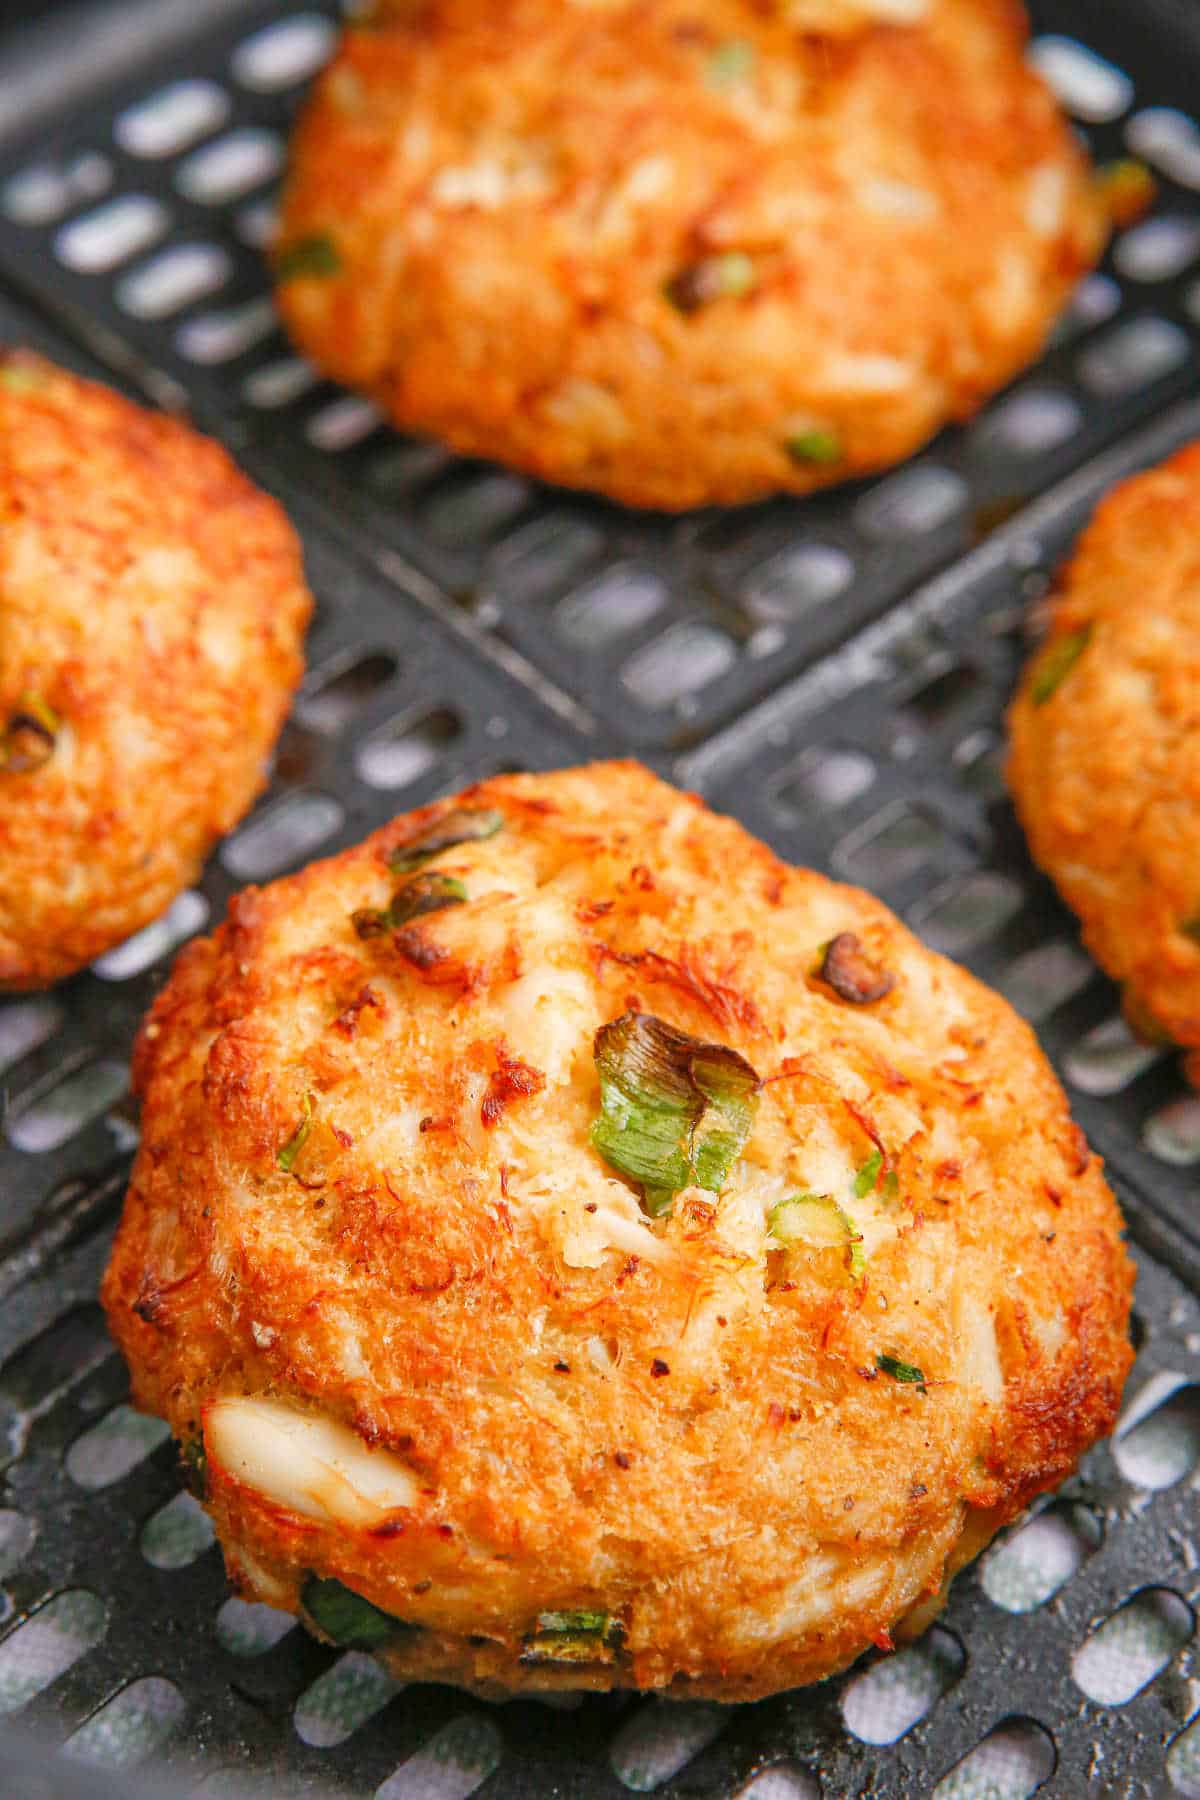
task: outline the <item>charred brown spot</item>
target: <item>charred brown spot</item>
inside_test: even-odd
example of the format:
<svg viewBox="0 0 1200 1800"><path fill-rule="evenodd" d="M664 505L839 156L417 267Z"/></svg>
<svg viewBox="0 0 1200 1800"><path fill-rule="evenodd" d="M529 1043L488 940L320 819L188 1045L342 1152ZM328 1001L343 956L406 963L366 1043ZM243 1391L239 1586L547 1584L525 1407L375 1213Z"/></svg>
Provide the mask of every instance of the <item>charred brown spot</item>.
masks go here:
<svg viewBox="0 0 1200 1800"><path fill-rule="evenodd" d="M960 1161L956 1159L947 1159L937 1165L935 1172L938 1179L947 1181L954 1180L960 1177L962 1173L962 1166Z"/></svg>
<svg viewBox="0 0 1200 1800"><path fill-rule="evenodd" d="M352 1041L357 1033L362 1012L369 1008L382 1008L383 1003L380 995L369 984L364 986L354 1000L347 1005L333 1021L333 1029Z"/></svg>
<svg viewBox="0 0 1200 1800"><path fill-rule="evenodd" d="M501 1048L498 1059L498 1066L492 1075L480 1109L482 1125L487 1129L494 1127L509 1104L515 1099L533 1095L544 1089L546 1078L542 1072L509 1055Z"/></svg>
<svg viewBox="0 0 1200 1800"><path fill-rule="evenodd" d="M616 1451L613 1459L617 1467L623 1470L628 1470L631 1466L631 1459L627 1452L621 1451Z"/></svg>
<svg viewBox="0 0 1200 1800"><path fill-rule="evenodd" d="M615 903L611 900L601 900L599 901L581 901L576 908L576 918L582 924L593 923L611 912Z"/></svg>
<svg viewBox="0 0 1200 1800"><path fill-rule="evenodd" d="M597 946L595 953L599 962L612 961L621 966L638 968L649 981L674 987L702 1006L719 1024L728 1027L736 1023L756 1032L764 1029L761 1016L754 1002L731 985L709 974L703 967L696 952L689 946L683 945L676 959L653 951L627 952L603 944Z"/></svg>
<svg viewBox="0 0 1200 1800"><path fill-rule="evenodd" d="M652 1361L650 1373L655 1378L662 1378L670 1373L669 1366L662 1358L656 1358Z"/></svg>
<svg viewBox="0 0 1200 1800"><path fill-rule="evenodd" d="M829 985L840 998L857 1005L871 1004L885 997L895 987L895 975L882 968L868 957L858 936L851 932L842 932L833 938L826 947L819 969L820 978Z"/></svg>
<svg viewBox="0 0 1200 1800"><path fill-rule="evenodd" d="M422 973L429 973L450 959L450 951L429 939L416 927L407 927L395 933L393 939L394 948L405 960Z"/></svg>
<svg viewBox="0 0 1200 1800"><path fill-rule="evenodd" d="M11 714L4 730L0 735L0 770L13 774L32 773L48 762L56 747L57 737L48 717L44 719L29 711L18 709Z"/></svg>

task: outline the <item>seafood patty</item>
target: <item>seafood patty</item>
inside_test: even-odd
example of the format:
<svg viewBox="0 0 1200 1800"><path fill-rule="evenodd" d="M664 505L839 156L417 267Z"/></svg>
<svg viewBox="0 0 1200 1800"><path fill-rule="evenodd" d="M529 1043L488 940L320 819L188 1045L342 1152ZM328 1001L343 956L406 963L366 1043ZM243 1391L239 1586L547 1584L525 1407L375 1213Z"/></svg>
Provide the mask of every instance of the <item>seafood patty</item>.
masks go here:
<svg viewBox="0 0 1200 1800"><path fill-rule="evenodd" d="M1009 714L1009 784L1034 857L1082 920L1084 940L1101 965L1121 984L1128 1020L1141 1034L1200 1050L1200 445L1194 445L1116 487L1100 505L1050 596L1050 633L1031 661ZM1192 1055L1188 1072L1200 1080L1200 1057Z"/></svg>
<svg viewBox="0 0 1200 1800"><path fill-rule="evenodd" d="M1096 260L1107 227L1081 151L1040 79L1024 64L1024 13L1006 0L527 0L399 0L350 25L295 135L275 267L282 315L300 347L335 377L372 394L399 424L558 483L598 490L632 505L674 509L818 487L901 460L949 420L966 417L1036 354L1077 277Z"/></svg>
<svg viewBox="0 0 1200 1800"><path fill-rule="evenodd" d="M310 609L297 540L278 505L249 484L219 447L186 427L25 352L0 350L0 989L41 987L77 970L152 920L195 878L212 844L241 817L263 784L272 749L302 669L301 644Z"/></svg>
<svg viewBox="0 0 1200 1800"><path fill-rule="evenodd" d="M948 1575L1112 1425L1126 1369L1131 1272L1113 1199L1030 1032L998 997L923 946L869 895L783 863L744 830L627 762L546 775L501 777L394 821L358 847L235 900L219 932L186 948L142 1031L135 1060L144 1134L103 1297L140 1406L164 1414L200 1476L232 1578L244 1595L294 1610L329 1640L376 1649L397 1677L448 1680L485 1693L628 1686L740 1700L826 1676L936 1599Z"/></svg>

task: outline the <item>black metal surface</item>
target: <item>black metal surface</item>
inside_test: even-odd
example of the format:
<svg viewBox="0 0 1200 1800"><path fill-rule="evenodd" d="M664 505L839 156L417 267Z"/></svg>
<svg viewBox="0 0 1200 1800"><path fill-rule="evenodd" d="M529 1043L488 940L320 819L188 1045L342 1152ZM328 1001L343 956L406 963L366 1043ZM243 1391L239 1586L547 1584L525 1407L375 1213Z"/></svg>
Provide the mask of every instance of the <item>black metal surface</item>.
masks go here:
<svg viewBox="0 0 1200 1800"><path fill-rule="evenodd" d="M184 353L213 315L262 299L260 254L245 239L274 176L219 204L188 199L177 185L188 154L239 129L283 133L301 81L266 91L238 80L239 49L264 20L330 14L334 7L223 2L167 30L143 64L133 7L118 76L87 81L86 6L50 37L73 100L11 131L0 65L0 336L19 337L167 404L186 404L285 499L302 528L319 610L305 691L281 746L273 792L205 873L201 900L215 917L246 871L245 833L301 797L327 802L319 843L280 842L278 867L347 844L393 812L498 767L551 765L636 748L794 856L876 888L925 934L1032 1010L1089 1134L1106 1155L1139 1243L1142 1352L1129 1393L1169 1371L1183 1380L1145 1445L1136 1433L1097 1451L1070 1490L1101 1539L1053 1598L1025 1613L996 1600L995 1562L959 1581L940 1634L909 1662L873 1662L894 1688L868 1708L861 1674L730 1713L608 1698L566 1713L528 1702L489 1710L441 1688L372 1689L370 1672L291 1631L253 1657L231 1648L219 1558L177 1504L178 1539L157 1517L179 1488L169 1446L129 1441L124 1376L103 1335L93 1300L134 1137L120 1074L137 1018L170 964L163 946L137 974L88 973L48 998L0 1005L0 1707L57 1743L84 1727L87 1753L110 1765L161 1755L170 1792L256 1790L414 1800L624 1794L654 1784L677 1796L992 1796L1174 1793L1200 1794L1200 1733L1180 1739L1200 1700L1189 1606L1200 1604L1194 1482L1200 1451L1200 1225L1193 1194L1200 1135L1182 1096L1177 1068L1161 1055L1120 1079L1128 1046L1114 1036L1106 1065L1089 1035L1115 1012L1113 990L1080 956L1076 928L1032 870L997 782L995 753L1027 608L1103 487L1200 430L1195 388L1196 249L1167 279L1137 280L1128 243L1017 395L1051 394L1070 430L1040 453L1005 449L1004 398L895 477L819 499L667 521L544 490L375 428L343 450L320 450L308 435L338 397L323 383L274 408L252 404L245 389L287 353L267 318L257 343L218 363ZM1200 15L1172 1L1056 0L1035 9L1040 29L1087 37L1133 81L1127 105L1092 131L1099 156L1114 155L1148 107L1190 105L1200 87ZM1096 1626L1147 1585L1168 1588L1165 1668L1126 1704L1098 1704L1077 1655ZM137 191L170 210L167 234L103 272L65 267L58 233L113 197ZM226 110L187 151L150 157L113 137L129 106L181 78L208 80ZM212 247L227 259L219 288L156 318L135 316L120 285L180 242ZM673 628L719 634L692 643L725 669L662 708L640 705L626 678L633 659ZM57 1596L81 1592L95 1643L18 1710L11 1697L53 1637ZM1111 334L1145 318L1177 362L1116 392ZM1039 1722L1031 1759L950 1775L963 1756L1012 1715ZM854 576L839 596L798 608L798 572L817 546L843 551ZM37 223L14 217L11 181L40 166L67 183L63 209ZM939 470L942 521L923 531L897 526L912 468ZM1160 216L1200 218L1200 153L1162 184ZM640 582L641 625L582 648L580 623L621 613L620 582ZM906 1674L926 1709L894 1746L873 1745ZM11 1753L0 1792L36 1795L37 1759ZM689 654L671 646L648 691ZM71 1097L93 1116L70 1130Z"/></svg>

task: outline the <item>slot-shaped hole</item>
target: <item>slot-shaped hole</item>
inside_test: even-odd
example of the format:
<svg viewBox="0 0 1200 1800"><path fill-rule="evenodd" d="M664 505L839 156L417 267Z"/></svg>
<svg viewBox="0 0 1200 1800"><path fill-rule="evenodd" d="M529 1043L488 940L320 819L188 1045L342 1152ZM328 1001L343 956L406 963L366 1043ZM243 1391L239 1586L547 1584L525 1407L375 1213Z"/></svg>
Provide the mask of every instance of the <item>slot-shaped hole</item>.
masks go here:
<svg viewBox="0 0 1200 1800"><path fill-rule="evenodd" d="M639 1708L619 1729L610 1748L610 1762L615 1774L626 1788L636 1792L652 1792L681 1771L718 1738L732 1716L727 1709L707 1703L687 1702L680 1704L652 1700Z"/></svg>
<svg viewBox="0 0 1200 1800"><path fill-rule="evenodd" d="M319 672L311 686L297 699L295 715L305 727L330 737L340 734L356 715L395 677L399 665L395 656L385 651L375 651L358 657L331 670Z"/></svg>
<svg viewBox="0 0 1200 1800"><path fill-rule="evenodd" d="M987 414L978 427L977 436L980 449L987 453L1016 457L1043 455L1067 442L1079 432L1083 423L1083 410L1073 395L1061 388L1031 385L1003 400Z"/></svg>
<svg viewBox="0 0 1200 1800"><path fill-rule="evenodd" d="M956 745L951 758L952 767L960 783L968 792L985 801L995 800L1007 792L1003 774L1004 746L997 734L989 730L974 732Z"/></svg>
<svg viewBox="0 0 1200 1800"><path fill-rule="evenodd" d="M234 220L234 228L241 241L249 247L260 252L266 252L274 243L278 233L279 217L277 204L273 196L252 201L238 210Z"/></svg>
<svg viewBox="0 0 1200 1800"><path fill-rule="evenodd" d="M1023 953L1012 962L997 983L999 990L1022 1017L1032 1023L1041 1021L1087 986L1095 972L1094 965L1075 945L1065 940L1056 940Z"/></svg>
<svg viewBox="0 0 1200 1800"><path fill-rule="evenodd" d="M274 410L287 406L317 385L320 378L311 365L302 358L286 357L266 364L249 374L242 385L243 398L251 405L260 410Z"/></svg>
<svg viewBox="0 0 1200 1800"><path fill-rule="evenodd" d="M917 1643L877 1662L851 1680L841 1695L841 1709L847 1729L862 1742L887 1746L898 1741L926 1716L961 1675L967 1658L957 1637L936 1625Z"/></svg>
<svg viewBox="0 0 1200 1800"><path fill-rule="evenodd" d="M113 172L110 160L97 152L85 152L61 164L43 162L22 169L5 184L0 201L7 216L17 223L29 227L49 225L61 218L74 206L98 199L111 187Z"/></svg>
<svg viewBox="0 0 1200 1800"><path fill-rule="evenodd" d="M293 1719L296 1732L303 1742L314 1748L330 1748L344 1741L385 1706L401 1687L371 1656L357 1652L347 1652L309 1686L296 1702Z"/></svg>
<svg viewBox="0 0 1200 1800"><path fill-rule="evenodd" d="M781 817L796 820L810 816L814 812L833 812L847 806L870 788L876 779L876 769L871 759L860 751L835 747L827 749L814 746L804 751L796 761L778 777L770 792L771 804Z"/></svg>
<svg viewBox="0 0 1200 1800"><path fill-rule="evenodd" d="M989 1549L980 1565L979 1578L985 1593L994 1604L1010 1614L1036 1611L1060 1592L1086 1559L1100 1546L1101 1528L1093 1513L1082 1506L1059 1500L1008 1533Z"/></svg>
<svg viewBox="0 0 1200 1800"><path fill-rule="evenodd" d="M1098 325L1113 317L1121 310L1122 298L1120 286L1110 275L1094 272L1078 283L1060 325L1059 336L1065 326L1068 335L1077 335Z"/></svg>
<svg viewBox="0 0 1200 1800"><path fill-rule="evenodd" d="M79 273L93 275L107 272L140 252L148 249L165 234L170 222L168 210L150 195L128 194L110 200L100 207L75 219L60 229L55 240L55 250L60 262Z"/></svg>
<svg viewBox="0 0 1200 1800"><path fill-rule="evenodd" d="M1200 131L1192 118L1179 110L1166 107L1154 107L1141 110L1129 120L1125 131L1126 143L1134 154L1151 162L1178 184L1191 188L1200 187Z"/></svg>
<svg viewBox="0 0 1200 1800"><path fill-rule="evenodd" d="M1145 1044L1135 1037L1122 1017L1115 1015L1093 1027L1067 1054L1063 1065L1069 1082L1080 1091L1093 1096L1108 1097L1122 1091L1164 1054L1162 1047Z"/></svg>
<svg viewBox="0 0 1200 1800"><path fill-rule="evenodd" d="M1077 361L1078 375L1086 388L1104 398L1118 398L1138 391L1163 378L1188 360L1191 354L1191 342L1184 330L1167 320L1152 314L1124 321L1082 350Z"/></svg>
<svg viewBox="0 0 1200 1800"><path fill-rule="evenodd" d="M939 819L927 810L896 801L847 836L834 848L833 859L840 871L866 886L885 886L904 881L924 869L934 868L944 859L952 841Z"/></svg>
<svg viewBox="0 0 1200 1800"><path fill-rule="evenodd" d="M1200 254L1200 220L1182 215L1161 215L1148 220L1125 232L1119 239L1114 252L1114 262L1122 275L1142 283L1154 283L1174 279L1192 265Z"/></svg>
<svg viewBox="0 0 1200 1800"><path fill-rule="evenodd" d="M1023 888L1010 877L990 871L978 871L952 880L942 885L912 910L910 916L913 926L930 946L943 954L957 956L997 935L1022 906L1025 897Z"/></svg>
<svg viewBox="0 0 1200 1800"><path fill-rule="evenodd" d="M473 475L448 482L428 497L423 509L424 524L430 533L447 546L462 547L475 546L497 536L517 519L529 504L531 492L529 483L517 476L497 471Z"/></svg>
<svg viewBox="0 0 1200 1800"><path fill-rule="evenodd" d="M223 1649L236 1657L250 1659L265 1654L298 1625L294 1615L261 1603L248 1602L231 1596L222 1605L217 1615L215 1627L217 1640Z"/></svg>
<svg viewBox="0 0 1200 1800"><path fill-rule="evenodd" d="M170 248L125 276L117 285L116 296L119 305L133 317L150 320L166 318L217 291L229 278L232 267L228 254L216 244L190 243Z"/></svg>
<svg viewBox="0 0 1200 1800"><path fill-rule="evenodd" d="M1126 1421L1119 1424L1112 1442L1112 1454L1120 1474L1130 1485L1143 1490L1160 1491L1173 1487L1192 1473L1200 1460L1200 1386L1180 1381L1156 1403L1143 1392L1127 1411Z"/></svg>
<svg viewBox="0 0 1200 1800"><path fill-rule="evenodd" d="M904 470L886 479L865 495L855 508L855 517L860 530L869 537L882 540L923 535L944 527L965 508L970 493L963 478L950 469L934 464L926 464Z"/></svg>
<svg viewBox="0 0 1200 1800"><path fill-rule="evenodd" d="M496 576L525 596L546 594L564 587L584 570L604 549L604 534L583 520L567 513L543 514L520 527L495 550L492 563Z"/></svg>
<svg viewBox="0 0 1200 1800"><path fill-rule="evenodd" d="M1200 1161L1200 1095L1188 1094L1159 1109L1146 1120L1142 1132L1142 1140L1147 1152L1175 1167L1190 1167Z"/></svg>
<svg viewBox="0 0 1200 1800"><path fill-rule="evenodd" d="M209 916L208 902L202 894L189 890L178 896L163 916L97 960L92 966L94 972L104 980L116 982L130 979L173 951L188 938L203 928Z"/></svg>
<svg viewBox="0 0 1200 1800"><path fill-rule="evenodd" d="M20 1709L57 1680L103 1640L107 1627L107 1610L101 1598L84 1589L72 1589L54 1596L0 1642L0 1713L10 1713Z"/></svg>
<svg viewBox="0 0 1200 1800"><path fill-rule="evenodd" d="M240 882L269 879L304 860L343 826L344 813L339 801L319 792L305 791L289 795L269 807L222 846L221 858L228 870Z"/></svg>
<svg viewBox="0 0 1200 1800"><path fill-rule="evenodd" d="M246 128L232 132L188 157L175 174L177 186L185 197L200 204L217 205L240 199L278 174L284 162L284 144L275 132L262 128Z"/></svg>
<svg viewBox="0 0 1200 1800"><path fill-rule="evenodd" d="M35 1520L14 1509L0 1509L0 1580L5 1580L17 1571L33 1546L37 1536L37 1526Z"/></svg>
<svg viewBox="0 0 1200 1800"><path fill-rule="evenodd" d="M0 1372L0 1394L5 1412L18 1413L46 1409L56 1396L88 1374L114 1352L102 1310L94 1302L71 1308L11 1356Z"/></svg>
<svg viewBox="0 0 1200 1800"><path fill-rule="evenodd" d="M803 543L777 554L751 577L744 590L744 605L753 618L769 622L792 623L833 600L850 586L854 575L853 559L839 547L817 543Z"/></svg>
<svg viewBox="0 0 1200 1800"><path fill-rule="evenodd" d="M737 647L729 636L711 627L695 624L680 624L639 652L626 664L621 673L622 684L639 704L650 710L658 710L681 702L727 673L737 662Z"/></svg>
<svg viewBox="0 0 1200 1800"><path fill-rule="evenodd" d="M951 662L925 681L902 702L897 721L899 733L934 730L939 727L979 689L981 677L973 663Z"/></svg>
<svg viewBox="0 0 1200 1800"><path fill-rule="evenodd" d="M442 446L424 439L388 439L385 447L369 453L365 461L365 476L372 488L392 500L417 483L428 479L448 465L450 457Z"/></svg>
<svg viewBox="0 0 1200 1800"><path fill-rule="evenodd" d="M260 298L232 307L202 314L183 323L178 330L175 341L179 353L190 361L203 366L217 365L231 361L267 339L276 329L278 318L272 299Z"/></svg>
<svg viewBox="0 0 1200 1800"><path fill-rule="evenodd" d="M316 13L303 13L265 27L243 41L235 51L232 61L233 75L240 85L255 92L275 92L297 84L313 75L327 58L334 44L336 29L330 20Z"/></svg>
<svg viewBox="0 0 1200 1800"><path fill-rule="evenodd" d="M213 1525L204 1509L190 1493L181 1492L154 1513L142 1529L139 1542L142 1554L152 1566L167 1571L188 1567L210 1547L214 1540Z"/></svg>
<svg viewBox="0 0 1200 1800"><path fill-rule="evenodd" d="M1172 1789L1186 1800L1200 1800L1200 1718L1196 1718L1173 1742L1166 1755L1166 1771Z"/></svg>
<svg viewBox="0 0 1200 1800"><path fill-rule="evenodd" d="M449 1721L419 1750L389 1776L376 1791L375 1800L466 1800L497 1770L503 1758L503 1738L497 1725L489 1718L478 1713L462 1715Z"/></svg>
<svg viewBox="0 0 1200 1800"><path fill-rule="evenodd" d="M313 447L330 454L336 454L351 448L365 439L382 424L384 415L376 403L358 395L345 395L333 400L313 414L305 426L305 435Z"/></svg>
<svg viewBox="0 0 1200 1800"><path fill-rule="evenodd" d="M931 1800L1029 1800L1053 1774L1058 1760L1052 1736L1033 1719L1017 1717L1003 1721L975 1746L934 1788Z"/></svg>
<svg viewBox="0 0 1200 1800"><path fill-rule="evenodd" d="M129 1089L129 1073L127 1065L101 1058L89 1061L51 1086L21 1103L9 1116L6 1127L7 1135L13 1146L29 1154L43 1154L55 1150L82 1131L118 1101Z"/></svg>
<svg viewBox="0 0 1200 1800"><path fill-rule="evenodd" d="M76 1485L88 1491L99 1491L122 1479L141 1463L170 1436L166 1422L122 1404L112 1409L95 1425L89 1428L71 1444L65 1458L66 1471Z"/></svg>
<svg viewBox="0 0 1200 1800"><path fill-rule="evenodd" d="M194 78L174 82L130 106L117 116L114 126L114 139L128 154L147 159L160 159L181 153L220 127L229 115L231 102L225 90L212 81Z"/></svg>
<svg viewBox="0 0 1200 1800"><path fill-rule="evenodd" d="M0 1075L53 1038L63 1023L64 1014L58 1002L48 997L39 997L35 999L12 1002L0 1006Z"/></svg>
<svg viewBox="0 0 1200 1800"><path fill-rule="evenodd" d="M554 611L555 624L562 637L578 650L603 649L620 638L647 625L667 603L668 591L664 582L652 571L630 564L620 564L610 568L583 587L565 597Z"/></svg>
<svg viewBox="0 0 1200 1800"><path fill-rule="evenodd" d="M1029 49L1029 60L1055 93L1066 110L1078 119L1093 125L1118 119L1132 104L1134 85L1123 71L1084 44L1064 35L1049 34L1035 39Z"/></svg>
<svg viewBox="0 0 1200 1800"><path fill-rule="evenodd" d="M180 1730L188 1710L184 1697L172 1682L161 1676L149 1676L131 1683L111 1698L67 1740L62 1753L68 1757L110 1768L131 1768L161 1751Z"/></svg>
<svg viewBox="0 0 1200 1800"><path fill-rule="evenodd" d="M1163 1671L1195 1633L1195 1616L1185 1600L1166 1587L1148 1587L1129 1599L1098 1626L1076 1652L1072 1664L1072 1677L1088 1698L1101 1705L1120 1706L1128 1703Z"/></svg>
<svg viewBox="0 0 1200 1800"><path fill-rule="evenodd" d="M393 789L408 786L430 772L442 760L448 747L461 736L463 727L457 715L448 708L438 708L414 720L408 715L391 721L369 736L358 748L355 760L358 773L371 787Z"/></svg>
<svg viewBox="0 0 1200 1800"><path fill-rule="evenodd" d="M791 1761L774 1764L758 1772L736 1791L733 1800L821 1800L820 1784L815 1777Z"/></svg>

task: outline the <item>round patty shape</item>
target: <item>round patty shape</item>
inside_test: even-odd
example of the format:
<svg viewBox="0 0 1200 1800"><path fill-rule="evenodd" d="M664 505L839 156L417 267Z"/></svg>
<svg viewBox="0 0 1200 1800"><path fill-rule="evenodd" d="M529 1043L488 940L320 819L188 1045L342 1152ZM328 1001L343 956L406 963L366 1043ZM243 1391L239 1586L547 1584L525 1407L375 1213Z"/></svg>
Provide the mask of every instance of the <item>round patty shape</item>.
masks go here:
<svg viewBox="0 0 1200 1800"><path fill-rule="evenodd" d="M278 505L249 484L219 447L186 427L24 352L0 352L0 988L36 988L70 974L154 919L197 874L213 842L237 822L264 783L270 754L302 670L301 644L310 609L296 537Z"/></svg>
<svg viewBox="0 0 1200 1800"><path fill-rule="evenodd" d="M1082 920L1084 940L1099 962L1123 987L1129 1021L1142 1034L1200 1048L1200 444L1115 487L1099 506L1049 599L1050 635L1031 660L1009 715L1008 781L1034 857ZM1192 1057L1189 1073L1200 1077L1200 1058Z"/></svg>
<svg viewBox="0 0 1200 1800"><path fill-rule="evenodd" d="M493 780L391 823L360 846L235 901L219 933L186 948L142 1032L135 1060L144 1134L103 1297L140 1406L162 1413L198 1463L232 1578L246 1595L297 1610L334 1641L376 1647L398 1677L448 1679L485 1692L622 1685L743 1699L825 1676L939 1593L944 1577L1110 1428L1131 1352L1125 1336L1131 1277L1113 1199L1030 1032L1000 999L921 945L872 897L783 863L735 824L628 763Z"/></svg>
<svg viewBox="0 0 1200 1800"><path fill-rule="evenodd" d="M1038 77L1024 65L1025 17L1011 0L803 0L798 4L716 0L415 0L349 26L295 136L275 267L283 316L300 346L336 378L372 393L399 424L560 483L598 490L633 505L675 509L820 487L903 459L948 420L967 416L1035 355L1077 277L1096 260L1106 226L1082 153Z"/></svg>

